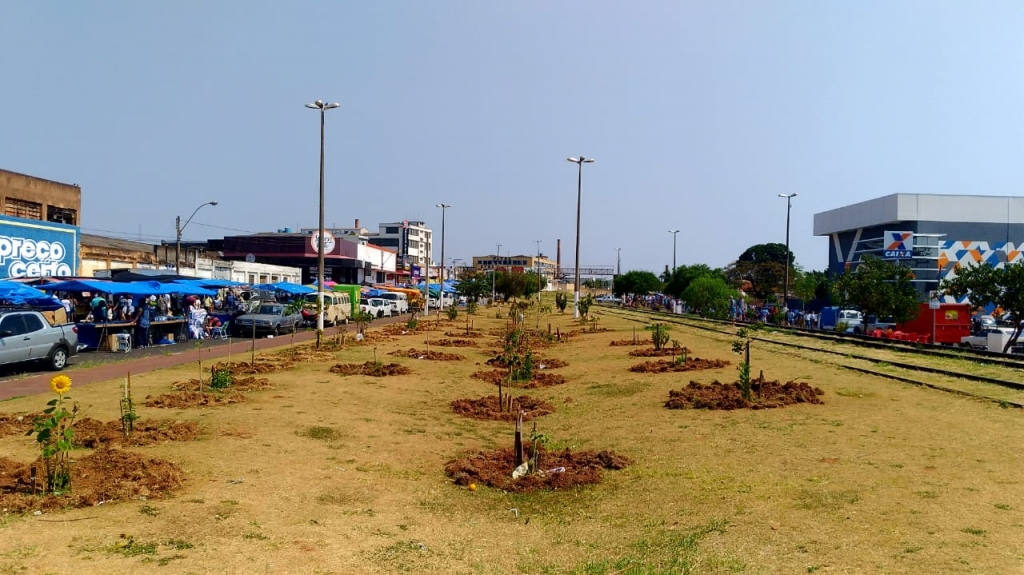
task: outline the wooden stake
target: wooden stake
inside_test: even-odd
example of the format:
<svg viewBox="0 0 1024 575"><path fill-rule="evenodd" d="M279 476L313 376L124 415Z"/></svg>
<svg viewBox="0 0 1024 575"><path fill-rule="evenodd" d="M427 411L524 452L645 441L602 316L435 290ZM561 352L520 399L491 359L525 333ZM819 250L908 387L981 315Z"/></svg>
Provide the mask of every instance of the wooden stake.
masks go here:
<svg viewBox="0 0 1024 575"><path fill-rule="evenodd" d="M519 467L524 461L525 457L524 452L524 448L522 440L522 422L523 412L519 411L517 414L515 427L514 440L515 467Z"/></svg>

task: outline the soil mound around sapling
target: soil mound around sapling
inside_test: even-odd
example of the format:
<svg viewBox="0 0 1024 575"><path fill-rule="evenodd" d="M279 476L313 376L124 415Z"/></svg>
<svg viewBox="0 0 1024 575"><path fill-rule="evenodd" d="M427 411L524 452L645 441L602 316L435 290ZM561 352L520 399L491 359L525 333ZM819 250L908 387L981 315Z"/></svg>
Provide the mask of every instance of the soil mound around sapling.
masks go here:
<svg viewBox="0 0 1024 575"><path fill-rule="evenodd" d="M363 364L337 364L331 367L329 371L343 376L358 375L364 375L376 377L381 377L403 375L411 374L411 370L407 367L396 363L384 364L380 362L367 361Z"/></svg>
<svg viewBox="0 0 1024 575"><path fill-rule="evenodd" d="M694 358L687 358L685 362L672 361L668 360L649 361L629 367L630 372L645 373L683 372L700 370L715 369L729 366L730 362L725 360Z"/></svg>
<svg viewBox="0 0 1024 575"><path fill-rule="evenodd" d="M144 405L147 407L181 409L196 407L219 406L245 402L245 396L237 392L229 393L222 393L186 391L181 391L154 396L147 396Z"/></svg>
<svg viewBox="0 0 1024 575"><path fill-rule="evenodd" d="M247 362L243 362L221 363L217 364L218 369L227 369L233 376L240 375L256 375L273 373L289 369L294 366L294 362L282 357L278 356L271 358L260 358L254 364Z"/></svg>
<svg viewBox="0 0 1024 575"><path fill-rule="evenodd" d="M553 369L565 367L569 364L563 360L556 358L548 358L541 356L533 355L532 359L533 363L537 369ZM486 361L486 365L494 367L503 368L507 369L509 367L503 356L499 355Z"/></svg>
<svg viewBox="0 0 1024 575"><path fill-rule="evenodd" d="M91 449L113 445L147 446L169 441L194 441L199 435L199 426L194 422L186 422L167 420L150 420L136 421L129 438L125 440L120 421L103 422L92 418L84 418L74 421L74 446Z"/></svg>
<svg viewBox="0 0 1024 575"><path fill-rule="evenodd" d="M688 355L691 353L689 349L685 347L680 348L664 348L656 350L653 348L648 348L631 350L627 355L634 357L656 357L673 356Z"/></svg>
<svg viewBox="0 0 1024 575"><path fill-rule="evenodd" d="M669 391L669 399L664 406L670 409L707 409L711 410L756 409L776 408L799 403L824 404L820 397L825 393L819 388L810 386L806 383L791 381L781 385L778 381L765 381L757 379L751 381L751 401L743 399L742 387L739 382L724 384L717 381L707 385L691 381L688 386L680 390Z"/></svg>
<svg viewBox="0 0 1024 575"><path fill-rule="evenodd" d="M245 392L271 390L275 389L274 385L270 383L268 379L249 376L250 377L232 377L232 383L227 389L237 392ZM211 389L209 381L204 382L201 388L199 380L195 379L191 379L185 382L177 382L172 385L172 388L177 391L184 391L197 392L201 389L205 391L210 391Z"/></svg>
<svg viewBox="0 0 1024 575"><path fill-rule="evenodd" d="M437 340L431 341L430 344L442 347L478 347L478 343L471 339L443 338Z"/></svg>
<svg viewBox="0 0 1024 575"><path fill-rule="evenodd" d="M500 411L498 396L492 395L476 399L458 399L451 402L451 408L456 414L474 419L504 421L514 421L519 411L523 411L523 422L534 418L553 413L556 408L546 401L522 395L513 399L511 411Z"/></svg>
<svg viewBox="0 0 1024 575"><path fill-rule="evenodd" d="M11 435L24 435L34 427L34 422L37 417L42 417L43 413L35 413L33 414L18 414L0 415L0 437Z"/></svg>
<svg viewBox="0 0 1024 575"><path fill-rule="evenodd" d="M331 362L336 360L334 353L323 349L317 351L315 347L302 346L277 352L275 355L289 362L296 363L320 363Z"/></svg>
<svg viewBox="0 0 1024 575"><path fill-rule="evenodd" d="M514 449L508 448L491 451L482 451L446 463L445 472L457 485L482 484L506 491L525 493L538 491L563 489L579 485L588 485L600 483L604 470L622 470L632 463L628 458L610 451L583 451L573 452L568 449L552 452L540 447L539 471L512 480L512 473L515 468Z"/></svg>
<svg viewBox="0 0 1024 575"><path fill-rule="evenodd" d="M411 347L407 350L396 350L387 355L437 361L464 361L466 357L458 354L450 354L442 352L423 350L419 350Z"/></svg>
<svg viewBox="0 0 1024 575"><path fill-rule="evenodd" d="M418 320L415 328L408 327L407 323L398 323L389 325L382 328L381 332L389 336L400 336L420 334L439 330L443 327L436 321Z"/></svg>
<svg viewBox="0 0 1024 575"><path fill-rule="evenodd" d="M511 382L512 387L527 389L533 389L543 387L547 387L564 384L566 380L564 376L551 373L542 373L535 371L532 375L531 380L527 382ZM491 370L489 371L478 371L471 374L471 377L477 379L496 385L501 382L504 382L507 375L507 371L501 370Z"/></svg>
<svg viewBox="0 0 1024 575"><path fill-rule="evenodd" d="M134 452L103 448L72 462L72 489L69 494L60 496L49 495L43 496L32 494L31 467L37 468L37 490L42 482L42 462L38 460L30 464L19 463L8 459L0 458L0 508L12 513L21 513L38 510L44 511L95 506L101 502L106 503L141 498L154 499L168 496L183 485L185 474L176 464L162 459L141 455Z"/></svg>
<svg viewBox="0 0 1024 575"><path fill-rule="evenodd" d="M649 340L636 339L636 340L629 339L627 340L614 340L610 342L609 346L638 346L648 344Z"/></svg>
<svg viewBox="0 0 1024 575"><path fill-rule="evenodd" d="M445 336L453 338L459 338L474 339L486 337L486 335L479 330L475 329L471 329L468 333L464 330L456 331L448 331L444 332Z"/></svg>

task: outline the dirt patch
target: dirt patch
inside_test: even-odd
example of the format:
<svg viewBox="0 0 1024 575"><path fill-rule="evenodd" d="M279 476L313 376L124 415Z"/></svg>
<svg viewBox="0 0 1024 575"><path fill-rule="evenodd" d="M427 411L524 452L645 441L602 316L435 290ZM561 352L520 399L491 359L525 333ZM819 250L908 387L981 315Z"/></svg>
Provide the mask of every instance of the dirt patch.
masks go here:
<svg viewBox="0 0 1024 575"><path fill-rule="evenodd" d="M672 361L668 360L649 361L629 367L630 372L645 373L683 372L700 370L716 369L729 366L730 362L726 360L713 360L698 358L687 358L685 362Z"/></svg>
<svg viewBox="0 0 1024 575"><path fill-rule="evenodd" d="M636 346L648 344L649 340L637 339L635 340L631 339L626 340L615 340L609 343L610 346Z"/></svg>
<svg viewBox="0 0 1024 575"><path fill-rule="evenodd" d="M691 354L690 349L683 347L678 349L668 348L664 348L656 350L653 348L648 348L631 350L628 355L634 357L653 357L678 356L682 354Z"/></svg>
<svg viewBox="0 0 1024 575"><path fill-rule="evenodd" d="M304 346L300 348L294 348L279 352L275 355L288 361L294 363L322 363L331 362L337 360L333 352L324 349L318 350L311 347Z"/></svg>
<svg viewBox="0 0 1024 575"><path fill-rule="evenodd" d="M353 346L360 346L375 343L397 341L397 338L389 336L389 335L380 331L365 331L362 340L357 340L355 334L346 339L346 345Z"/></svg>
<svg viewBox="0 0 1024 575"><path fill-rule="evenodd" d="M388 325L380 330L385 334L392 336L400 336L420 334L427 332L440 330L443 327L437 322L430 322L423 320L418 320L415 328L409 328L406 323L400 323Z"/></svg>
<svg viewBox="0 0 1024 575"><path fill-rule="evenodd" d="M444 336L455 338L462 338L473 339L487 337L487 335L478 330L470 330L468 333L464 330L460 331L450 331L444 332Z"/></svg>
<svg viewBox="0 0 1024 575"><path fill-rule="evenodd" d="M513 399L513 406L512 411L500 411L497 396L492 395L476 399L458 399L450 403L452 409L456 414L475 419L505 421L514 421L519 410L524 412L523 420L527 421L533 418L553 413L556 409L552 405L545 401L522 395Z"/></svg>
<svg viewBox="0 0 1024 575"><path fill-rule="evenodd" d="M444 338L433 341L429 344L445 347L478 347L478 343L471 339L461 339Z"/></svg>
<svg viewBox="0 0 1024 575"><path fill-rule="evenodd" d="M532 473L517 479L511 478L515 460L514 453L511 447L492 451L483 451L446 463L445 472L458 486L476 483L512 492L529 492L562 489L578 485L598 484L601 480L603 470L620 470L632 463L629 459L610 451L585 451L573 452L569 450L550 452L540 447L540 473Z"/></svg>
<svg viewBox="0 0 1024 575"><path fill-rule="evenodd" d="M90 449L113 445L147 446L168 441L193 441L199 436L199 426L194 422L186 422L167 420L152 420L136 421L129 439L125 442L120 421L103 422L92 418L85 418L74 421L74 445Z"/></svg>
<svg viewBox="0 0 1024 575"><path fill-rule="evenodd" d="M223 393L182 391L154 396L146 396L145 407L181 409L206 406L218 406L244 402L246 397L239 393Z"/></svg>
<svg viewBox="0 0 1024 575"><path fill-rule="evenodd" d="M243 392L272 390L276 387L265 378L250 377L232 377L232 385L229 387L230 391ZM200 382L194 378L185 382L178 382L173 384L172 388L177 391L200 391ZM209 392L210 388L209 382L205 382L201 388Z"/></svg>
<svg viewBox="0 0 1024 575"><path fill-rule="evenodd" d="M35 419L42 416L42 413L34 414L20 414L0 415L0 437L11 435L25 435L29 430L33 429Z"/></svg>
<svg viewBox="0 0 1024 575"><path fill-rule="evenodd" d="M395 356L438 361L464 361L466 357L458 354L450 354L442 352L424 350L420 350L413 348L406 350L397 350L389 353L388 355Z"/></svg>
<svg viewBox="0 0 1024 575"><path fill-rule="evenodd" d="M363 364L337 364L331 367L329 371L343 376L356 375L364 375L376 377L403 375L411 374L411 369L396 363L385 364L378 362L368 361Z"/></svg>
<svg viewBox="0 0 1024 575"><path fill-rule="evenodd" d="M552 386L564 384L566 380L564 376L551 373L542 373L534 372L529 382L512 382L512 387L527 389L532 389ZM496 385L500 382L504 381L507 375L507 371L501 370L492 370L488 371L478 371L471 374L471 377Z"/></svg>
<svg viewBox="0 0 1024 575"><path fill-rule="evenodd" d="M566 361L556 358L546 358L538 355L534 355L532 360L537 369L554 369L564 367L568 365ZM493 367L503 368L507 369L509 367L504 359L499 355L486 361L486 364Z"/></svg>
<svg viewBox="0 0 1024 575"><path fill-rule="evenodd" d="M238 375L255 375L279 372L292 368L295 363L282 357L277 357L272 359L262 359L258 360L253 364L246 362L218 363L216 368L229 370L233 376Z"/></svg>
<svg viewBox="0 0 1024 575"><path fill-rule="evenodd" d="M0 458L0 507L12 513L93 506L104 503L142 498L150 499L159 498L170 494L184 484L184 472L172 462L127 451L108 449L101 449L72 462L72 492L62 496L40 496L32 494L31 467L36 467L39 473L43 469L40 461L29 464L23 464Z"/></svg>
<svg viewBox="0 0 1024 575"><path fill-rule="evenodd" d="M819 388L813 387L803 382L790 381L784 384L774 381L763 381L756 378L751 384L751 401L744 400L739 382L724 384L717 381L707 385L691 381L688 386L680 390L669 391L669 398L664 407L671 409L694 409L727 410L748 408L755 409L776 408L799 403L824 404L820 397L825 393Z"/></svg>

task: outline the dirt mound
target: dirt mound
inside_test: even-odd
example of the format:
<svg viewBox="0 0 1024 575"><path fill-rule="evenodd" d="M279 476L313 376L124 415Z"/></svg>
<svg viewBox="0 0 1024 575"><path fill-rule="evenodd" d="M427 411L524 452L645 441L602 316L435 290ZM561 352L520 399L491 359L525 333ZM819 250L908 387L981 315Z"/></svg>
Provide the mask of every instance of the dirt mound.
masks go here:
<svg viewBox="0 0 1024 575"><path fill-rule="evenodd" d="M257 378L251 376L247 377L232 377L232 383L229 389L232 391L243 392L269 390L275 389L275 386L269 382L266 378ZM172 388L177 391L200 391L199 380L192 379L185 382L177 382L172 385ZM211 389L208 381L203 384L202 389L208 391Z"/></svg>
<svg viewBox="0 0 1024 575"><path fill-rule="evenodd" d="M246 397L239 393L223 393L183 391L146 397L145 407L162 408L171 408L180 409L204 406L218 406L244 402Z"/></svg>
<svg viewBox="0 0 1024 575"><path fill-rule="evenodd" d="M713 360L697 358L687 358L685 362L672 361L668 360L649 361L629 367L630 372L647 373L681 372L721 368L730 365L730 362L726 360Z"/></svg>
<svg viewBox="0 0 1024 575"><path fill-rule="evenodd" d="M330 372L345 376L354 375L364 375L380 377L411 374L411 370L404 366L396 363L384 364L380 362L367 361L363 364L337 364L331 367Z"/></svg>
<svg viewBox="0 0 1024 575"><path fill-rule="evenodd" d="M42 417L42 413L34 414L20 414L0 415L0 437L11 435L23 435L33 428L34 420L38 417Z"/></svg>
<svg viewBox="0 0 1024 575"><path fill-rule="evenodd" d="M184 422L168 420L152 420L136 421L128 441L124 440L120 421L103 422L88 417L74 421L74 446L94 449L102 446L117 445L146 446L168 441L193 441L199 436L199 426L194 422Z"/></svg>
<svg viewBox="0 0 1024 575"><path fill-rule="evenodd" d="M381 329L382 333L392 336L399 336L421 334L427 332L441 330L441 325L436 321L418 320L415 328L409 328L406 323L391 324Z"/></svg>
<svg viewBox="0 0 1024 575"><path fill-rule="evenodd" d="M798 403L824 404L820 397L824 392L819 388L813 387L803 382L790 381L782 385L777 381L765 381L756 379L751 382L752 401L748 401L743 398L740 382L725 384L716 381L709 385L705 385L692 381L683 390L671 390L665 407L671 409L694 409L727 410L748 408L755 409L775 408Z"/></svg>
<svg viewBox="0 0 1024 575"><path fill-rule="evenodd" d="M422 350L418 350L414 348L410 348L407 350L397 350L389 353L388 355L395 356L438 361L461 361L466 359L465 356L457 354L449 354L441 352Z"/></svg>
<svg viewBox="0 0 1024 575"><path fill-rule="evenodd" d="M318 351L313 347L304 346L300 348L293 348L276 353L275 355L289 362L296 363L322 363L331 362L336 360L335 354L327 350L322 349Z"/></svg>
<svg viewBox="0 0 1024 575"><path fill-rule="evenodd" d="M627 458L610 451L587 451L573 452L567 449L559 452L550 452L541 447L540 452L540 473L532 473L517 479L511 478L515 460L513 449L508 448L491 451L483 451L446 463L445 472L458 485L478 483L507 491L520 492L562 489L578 485L598 484L601 480L603 469L621 470L632 462Z"/></svg>
<svg viewBox="0 0 1024 575"><path fill-rule="evenodd" d="M443 338L430 342L431 344L443 347L478 347L478 343L471 339L457 339Z"/></svg>
<svg viewBox="0 0 1024 575"><path fill-rule="evenodd" d="M150 499L166 496L184 484L184 473L175 463L126 451L107 449L101 449L72 462L72 492L62 496L42 496L32 494L31 467L36 467L38 473L37 484L41 481L42 463L23 464L0 458L0 507L14 513L41 510L94 506L102 502L124 501L143 497Z"/></svg>
<svg viewBox="0 0 1024 575"><path fill-rule="evenodd" d="M534 372L529 382L512 382L512 387L516 387L526 389L532 389L542 387L547 387L566 383L565 377L558 374ZM471 374L471 377L496 385L506 379L507 372L503 370L493 370L489 371L478 371Z"/></svg>
<svg viewBox="0 0 1024 575"><path fill-rule="evenodd" d="M523 395L513 399L513 406L512 411L499 411L498 396L492 395L476 399L458 399L451 402L452 410L457 414L474 419L506 421L514 421L519 410L524 412L523 420L527 421L533 418L549 414L555 411L554 406L542 400Z"/></svg>
<svg viewBox="0 0 1024 575"><path fill-rule="evenodd" d="M569 364L561 359L553 358L546 358L535 354L532 359L534 365L539 369L554 369L564 367ZM509 367L504 359L500 355L486 361L486 365L507 369Z"/></svg>
<svg viewBox="0 0 1024 575"><path fill-rule="evenodd" d="M444 336L455 338L464 338L473 339L486 337L486 335L479 330L471 329L468 333L464 330L458 331L450 331L444 332Z"/></svg>
<svg viewBox="0 0 1024 575"><path fill-rule="evenodd" d="M649 340L637 339L635 340L629 339L627 340L615 340L609 343L610 346L636 346L648 344Z"/></svg>
<svg viewBox="0 0 1024 575"><path fill-rule="evenodd" d="M258 360L253 364L245 362L221 363L217 364L218 369L226 369L230 371L233 376L238 375L255 375L273 373L289 369L294 366L294 362L288 360L282 357L276 357L271 359L262 358Z"/></svg>
<svg viewBox="0 0 1024 575"><path fill-rule="evenodd" d="M677 356L684 354L688 355L691 353L689 349L684 347L678 349L664 348L657 350L650 348L631 350L628 355L634 357L652 357Z"/></svg>

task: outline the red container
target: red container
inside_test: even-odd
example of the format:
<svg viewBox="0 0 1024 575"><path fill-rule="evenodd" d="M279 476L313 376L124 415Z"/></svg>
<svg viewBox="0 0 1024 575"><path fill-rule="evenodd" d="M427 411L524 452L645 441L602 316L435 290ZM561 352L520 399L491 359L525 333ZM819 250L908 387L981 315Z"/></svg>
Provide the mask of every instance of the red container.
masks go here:
<svg viewBox="0 0 1024 575"><path fill-rule="evenodd" d="M936 310L930 309L928 302L922 302L920 306L918 317L914 320L897 326L897 330L906 333L912 333L931 343L959 345L962 337L970 336L971 310L969 304L950 304L944 303Z"/></svg>

